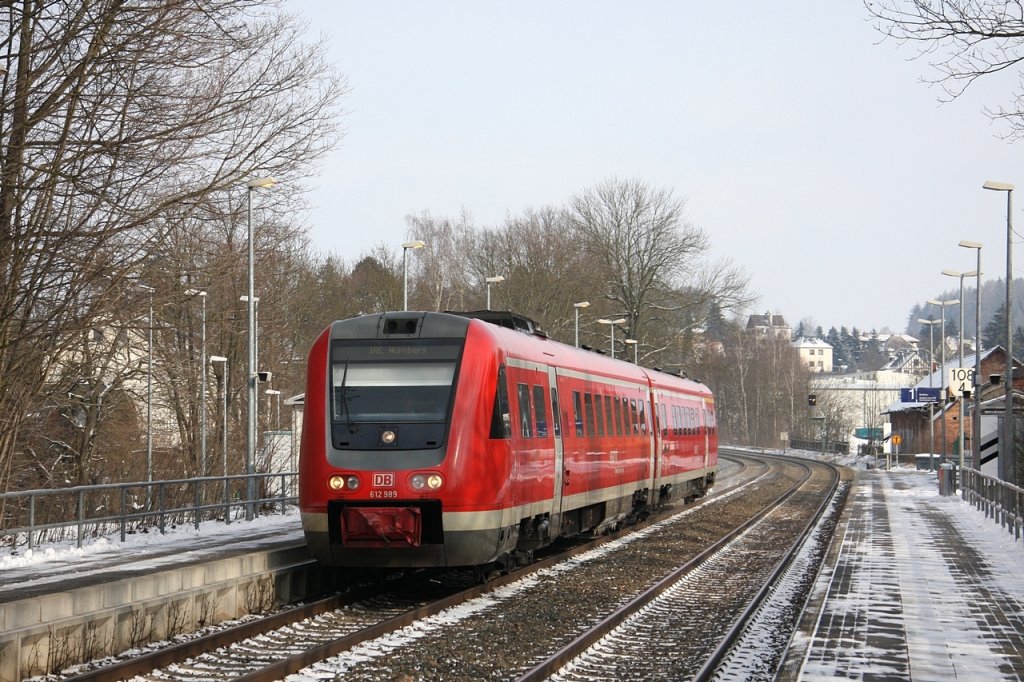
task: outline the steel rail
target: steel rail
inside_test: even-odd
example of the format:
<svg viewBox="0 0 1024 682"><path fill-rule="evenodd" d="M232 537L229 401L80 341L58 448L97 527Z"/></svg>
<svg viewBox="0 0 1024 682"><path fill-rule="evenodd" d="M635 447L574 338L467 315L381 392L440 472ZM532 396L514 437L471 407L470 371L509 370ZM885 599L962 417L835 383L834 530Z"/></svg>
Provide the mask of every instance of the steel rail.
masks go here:
<svg viewBox="0 0 1024 682"><path fill-rule="evenodd" d="M832 479L828 492L786 554L780 560L770 576L743 612L736 620L718 646L693 678L694 682L703 682L711 679L715 671L731 650L748 624L764 603L784 573L791 565L818 522L822 517L838 490L841 477L837 466L824 462L819 462L831 471Z"/></svg>
<svg viewBox="0 0 1024 682"><path fill-rule="evenodd" d="M669 589L684 576L703 564L714 554L729 544L795 493L812 475L810 465L794 460L784 460L805 470L805 475L788 490L767 504L760 512L730 531L723 537L692 559L597 623L590 629L519 677L517 682L536 682L547 678L591 646L628 618Z"/></svg>

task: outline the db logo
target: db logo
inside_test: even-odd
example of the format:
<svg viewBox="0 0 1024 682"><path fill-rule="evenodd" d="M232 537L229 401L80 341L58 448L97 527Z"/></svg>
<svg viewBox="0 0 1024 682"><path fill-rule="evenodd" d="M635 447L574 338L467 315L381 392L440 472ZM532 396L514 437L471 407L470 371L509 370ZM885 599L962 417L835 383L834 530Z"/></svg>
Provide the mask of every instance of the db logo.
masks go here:
<svg viewBox="0 0 1024 682"><path fill-rule="evenodd" d="M372 487L394 487L395 483L395 478L394 473L388 472L377 472L372 475Z"/></svg>

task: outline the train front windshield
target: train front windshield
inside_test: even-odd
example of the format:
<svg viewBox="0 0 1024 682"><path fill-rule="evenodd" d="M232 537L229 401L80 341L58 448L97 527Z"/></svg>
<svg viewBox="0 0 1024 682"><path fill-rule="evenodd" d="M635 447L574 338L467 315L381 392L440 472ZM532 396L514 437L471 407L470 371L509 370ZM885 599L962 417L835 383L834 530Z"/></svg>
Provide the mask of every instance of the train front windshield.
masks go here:
<svg viewBox="0 0 1024 682"><path fill-rule="evenodd" d="M332 421L353 423L440 422L446 420L456 372L457 358L460 348L451 344L425 346L421 345L390 344L358 347L336 346L332 354Z"/></svg>

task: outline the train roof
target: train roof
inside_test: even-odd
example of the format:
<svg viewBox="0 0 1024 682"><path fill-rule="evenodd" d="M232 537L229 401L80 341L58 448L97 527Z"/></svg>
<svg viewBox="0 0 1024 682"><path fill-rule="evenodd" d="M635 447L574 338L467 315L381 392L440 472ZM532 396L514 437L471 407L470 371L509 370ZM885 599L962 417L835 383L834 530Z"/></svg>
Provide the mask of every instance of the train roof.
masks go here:
<svg viewBox="0 0 1024 682"><path fill-rule="evenodd" d="M611 358L604 350L581 346L580 348L550 339L532 319L510 311L472 311L468 312L448 312L448 314L476 319L532 336L540 337L550 343L556 344L560 350L573 359L572 365L582 364L586 368L613 374L633 373L636 378L646 377L657 388L667 388L705 394L710 394L708 387L701 382L688 378L684 373L640 366L625 360ZM510 340L516 338L505 336Z"/></svg>

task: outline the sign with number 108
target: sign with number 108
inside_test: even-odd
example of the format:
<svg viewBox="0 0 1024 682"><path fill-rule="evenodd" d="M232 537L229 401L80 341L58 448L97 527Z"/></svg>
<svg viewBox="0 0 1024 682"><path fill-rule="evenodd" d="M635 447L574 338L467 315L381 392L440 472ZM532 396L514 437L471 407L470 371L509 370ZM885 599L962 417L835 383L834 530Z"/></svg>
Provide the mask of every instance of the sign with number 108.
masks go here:
<svg viewBox="0 0 1024 682"><path fill-rule="evenodd" d="M951 393L957 396L962 396L965 391L972 391L974 387L974 368L955 367L949 369L948 385Z"/></svg>

